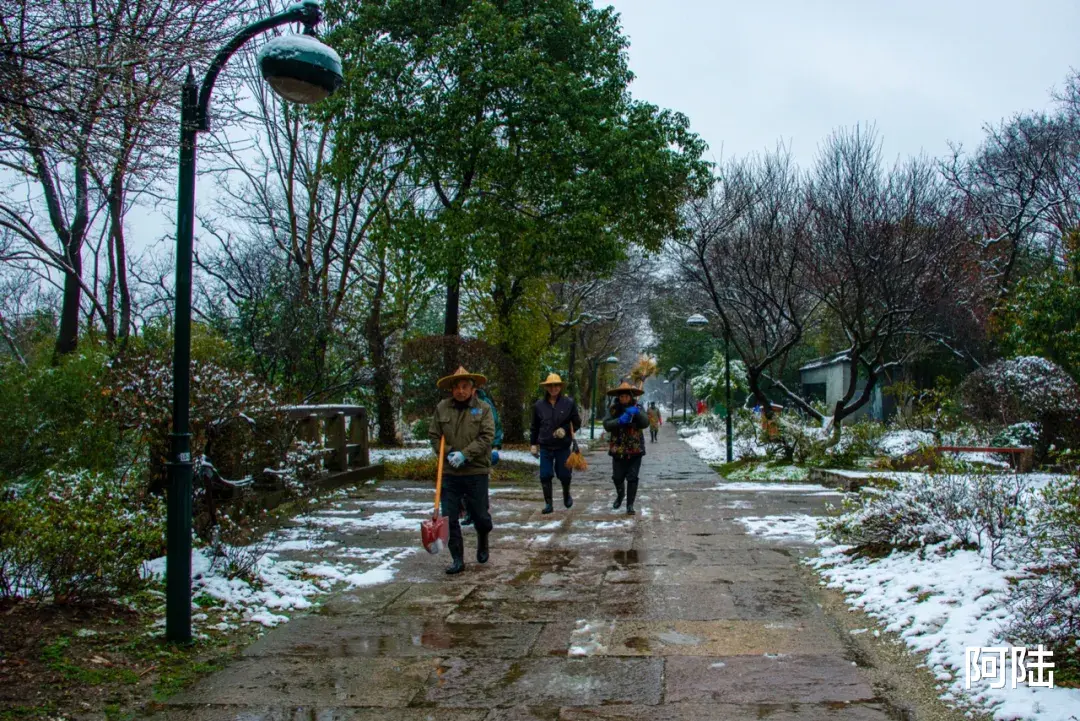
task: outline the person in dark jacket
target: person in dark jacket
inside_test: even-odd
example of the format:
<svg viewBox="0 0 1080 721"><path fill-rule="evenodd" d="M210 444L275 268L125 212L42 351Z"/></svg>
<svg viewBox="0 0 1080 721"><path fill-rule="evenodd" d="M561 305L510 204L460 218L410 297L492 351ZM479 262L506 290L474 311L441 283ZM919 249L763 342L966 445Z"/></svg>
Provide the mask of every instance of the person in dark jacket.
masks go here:
<svg viewBox="0 0 1080 721"><path fill-rule="evenodd" d="M553 512L553 498L552 479L557 475L562 485L564 506L569 509L574 504L570 492L572 472L565 464L571 453L572 432L580 428L581 422L580 413L573 399L562 395L563 382L557 374L551 373L541 385L545 390L545 396L534 404L532 418L530 440L530 452L540 458L540 477L545 503L542 513L549 514Z"/></svg>
<svg viewBox="0 0 1080 721"><path fill-rule="evenodd" d="M477 534L477 563L486 563L489 557L488 537L493 525L488 509L492 443L495 431L491 408L475 396L475 388L486 383L486 377L459 368L455 373L440 379L437 384L438 389L451 391L451 396L437 405L429 427L429 438L437 454L441 438L445 438L446 461L441 500L441 515L448 517L449 529L448 547L453 563L446 571L449 575L464 571L464 545L459 518L459 512L463 501L472 517Z"/></svg>
<svg viewBox="0 0 1080 721"><path fill-rule="evenodd" d="M613 464L613 479L617 495L612 509L619 509L626 494L626 515L635 515L634 502L636 497L641 461L646 452L643 430L649 427L649 418L636 403L636 398L645 392L624 381L621 385L607 392L608 396L616 398L603 422L603 426L608 435L609 451Z"/></svg>

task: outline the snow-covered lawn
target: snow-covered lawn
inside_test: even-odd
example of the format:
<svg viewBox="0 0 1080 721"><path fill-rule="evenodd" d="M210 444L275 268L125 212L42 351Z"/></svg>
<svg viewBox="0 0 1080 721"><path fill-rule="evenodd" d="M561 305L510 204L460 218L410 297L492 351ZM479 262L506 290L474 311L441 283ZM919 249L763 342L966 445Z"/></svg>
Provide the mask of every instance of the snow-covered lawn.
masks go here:
<svg viewBox="0 0 1080 721"><path fill-rule="evenodd" d="M898 634L913 651L925 653L928 667L937 678L942 699L989 713L997 720L1030 719L1041 721L1073 721L1080 718L1080 689L1031 687L1022 682L994 689L988 679L972 682L970 690L965 688L966 649L1003 646L1000 633L1014 615L1006 603L1010 571L994 569L985 553L932 546L917 551L895 551L883 558L871 559L846 555L848 548L814 536L818 518L803 515L738 518L751 534L774 540L817 544L820 556L807 562L821 575L823 584L846 593L848 603L879 620L884 630ZM1032 476L1036 486L1045 483L1053 476Z"/></svg>
<svg viewBox="0 0 1080 721"><path fill-rule="evenodd" d="M293 519L299 525L271 533L254 546L233 550L232 554L253 560L252 581L229 577L221 559L214 563L208 548L195 548L192 553L192 576L193 620L197 633L209 630L227 631L240 625L255 623L270 627L290 619L282 612L309 609L319 598L332 592L389 582L395 577L400 562L417 552L417 547L368 548L357 546L345 547L338 541L324 538L328 530L349 532L362 529L414 531L418 533L420 521L430 513L430 505L412 501L363 501L364 508L339 502L333 505L346 508L323 508ZM162 557L145 562L143 574L164 579L166 558ZM364 513L368 509L379 509L372 513Z"/></svg>
<svg viewBox="0 0 1080 721"><path fill-rule="evenodd" d="M993 689L990 680L977 681L965 690L966 648L1000 647L999 632L1013 616L1005 604L1008 572L993 568L986 556L974 551L927 548L924 553L896 551L882 559L854 558L844 555L845 547L825 545L812 563L829 587L844 591L850 604L879 619L886 630L899 634L911 649L926 653L927 664L938 680L943 699L971 704L994 715L994 719L1038 719L1042 721L1065 721L1080 718L1080 689L1028 687L1025 683Z"/></svg>

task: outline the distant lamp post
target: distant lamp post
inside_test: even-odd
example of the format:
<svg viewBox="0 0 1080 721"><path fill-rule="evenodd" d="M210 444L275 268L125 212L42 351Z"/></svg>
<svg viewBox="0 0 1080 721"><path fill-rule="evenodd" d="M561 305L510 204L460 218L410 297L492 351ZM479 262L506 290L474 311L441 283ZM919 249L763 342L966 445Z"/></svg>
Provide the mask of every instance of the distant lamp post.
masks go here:
<svg viewBox="0 0 1080 721"><path fill-rule="evenodd" d="M601 362L596 359L592 359L593 370L591 404L591 408L592 416L590 420L590 440L595 439L595 419L597 415L596 410L596 390L598 382L598 369L600 364L611 365L618 365L619 359L612 354Z"/></svg>
<svg viewBox="0 0 1080 721"><path fill-rule="evenodd" d="M725 320L724 327L725 373L725 418L726 440L726 459L729 464L733 459L733 426L731 410L730 349L730 330ZM703 330L709 326L709 320L702 314L693 314L686 321L687 326L694 330Z"/></svg>
<svg viewBox="0 0 1080 721"><path fill-rule="evenodd" d="M343 83L341 60L337 53L314 37L314 28L323 18L318 0L303 0L290 5L286 11L247 26L218 51L198 87L191 68L182 87L180 153L179 162L173 379L174 385L173 412L167 501L166 636L168 641L185 642L191 641L191 584L192 468L189 421L190 389L191 297L197 134L209 129L208 106L216 78L230 57L250 39L271 29L292 23L303 23L305 35L287 35L270 40L259 53L260 71L266 81L284 100L307 104L324 99Z"/></svg>

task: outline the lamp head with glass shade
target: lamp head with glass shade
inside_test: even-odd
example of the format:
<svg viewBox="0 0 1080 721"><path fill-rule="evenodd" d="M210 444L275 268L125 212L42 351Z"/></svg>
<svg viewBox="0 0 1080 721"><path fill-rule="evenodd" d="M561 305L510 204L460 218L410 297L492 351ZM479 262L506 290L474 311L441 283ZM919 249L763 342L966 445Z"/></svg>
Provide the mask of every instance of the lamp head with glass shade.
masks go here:
<svg viewBox="0 0 1080 721"><path fill-rule="evenodd" d="M339 88L343 81L341 58L333 49L319 41L313 34L278 36L266 43L258 53L258 62L262 76L278 95L288 101L300 104L311 104L323 100Z"/></svg>
<svg viewBox="0 0 1080 721"><path fill-rule="evenodd" d="M677 366L673 366L668 372L670 376L674 377L678 375L678 373L682 370Z"/></svg>
<svg viewBox="0 0 1080 721"><path fill-rule="evenodd" d="M616 364L620 361L619 360L616 356L613 355L606 358L604 362L608 364Z"/></svg>
<svg viewBox="0 0 1080 721"><path fill-rule="evenodd" d="M687 326L694 330L701 330L708 326L709 323L707 318L701 314L692 314L686 321Z"/></svg>

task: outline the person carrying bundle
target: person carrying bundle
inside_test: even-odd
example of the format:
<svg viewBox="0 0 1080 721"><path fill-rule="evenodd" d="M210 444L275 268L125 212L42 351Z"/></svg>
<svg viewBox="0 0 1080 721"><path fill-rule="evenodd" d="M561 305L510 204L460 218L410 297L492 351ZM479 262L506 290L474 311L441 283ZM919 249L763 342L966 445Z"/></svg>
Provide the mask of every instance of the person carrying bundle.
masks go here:
<svg viewBox="0 0 1080 721"><path fill-rule="evenodd" d="M563 383L559 375L551 372L541 385L545 390L545 397L534 403L530 437L530 453L540 459L540 478L545 504L542 514L553 513L553 499L552 478L558 476L562 485L564 506L569 509L573 504L570 489L573 473L566 463L572 451L572 438L573 430L581 427L580 413L574 400L562 394Z"/></svg>
<svg viewBox="0 0 1080 721"><path fill-rule="evenodd" d="M602 424L609 437L609 454L612 458L613 468L613 479L617 495L612 509L619 509L626 494L626 515L635 515L634 502L636 497L641 461L646 452L643 430L649 426L648 416L636 405L636 398L645 392L624 381L617 387L608 391L607 395L616 398Z"/></svg>

